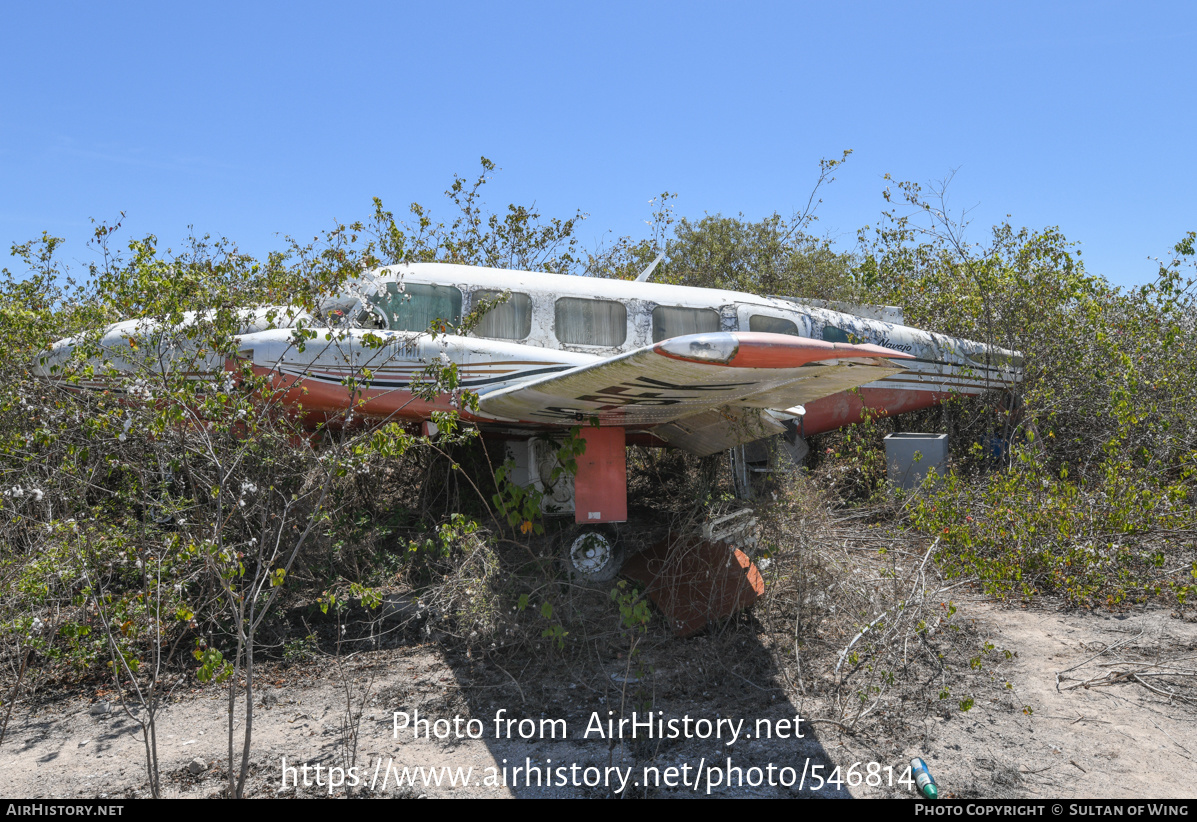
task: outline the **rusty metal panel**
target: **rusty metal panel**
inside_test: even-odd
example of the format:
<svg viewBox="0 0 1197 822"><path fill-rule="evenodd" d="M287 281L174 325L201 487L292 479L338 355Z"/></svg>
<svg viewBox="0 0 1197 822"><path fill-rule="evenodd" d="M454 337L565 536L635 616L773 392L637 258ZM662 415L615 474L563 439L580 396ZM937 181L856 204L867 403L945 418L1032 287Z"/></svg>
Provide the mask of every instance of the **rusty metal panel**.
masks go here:
<svg viewBox="0 0 1197 822"><path fill-rule="evenodd" d="M646 593L663 613L673 633L678 636L688 636L699 632L711 622L725 619L750 606L764 594L764 583L758 569L742 551L727 544L701 540L674 539L670 537L657 543L629 560L622 573L646 586Z"/></svg>

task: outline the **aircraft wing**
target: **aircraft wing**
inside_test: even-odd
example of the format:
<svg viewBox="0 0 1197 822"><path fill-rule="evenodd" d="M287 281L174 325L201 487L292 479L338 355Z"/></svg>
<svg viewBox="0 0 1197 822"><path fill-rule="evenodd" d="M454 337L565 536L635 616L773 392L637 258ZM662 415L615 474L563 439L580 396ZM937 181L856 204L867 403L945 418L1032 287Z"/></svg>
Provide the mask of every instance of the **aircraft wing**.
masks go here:
<svg viewBox="0 0 1197 822"><path fill-rule="evenodd" d="M566 424L597 418L602 425L653 429L653 433L694 454L708 454L782 430L770 409L781 410L871 382L904 367L890 360L906 359L910 356L874 345L855 345L758 332L717 332L673 338L621 355L481 395L478 409L484 414L513 422Z"/></svg>

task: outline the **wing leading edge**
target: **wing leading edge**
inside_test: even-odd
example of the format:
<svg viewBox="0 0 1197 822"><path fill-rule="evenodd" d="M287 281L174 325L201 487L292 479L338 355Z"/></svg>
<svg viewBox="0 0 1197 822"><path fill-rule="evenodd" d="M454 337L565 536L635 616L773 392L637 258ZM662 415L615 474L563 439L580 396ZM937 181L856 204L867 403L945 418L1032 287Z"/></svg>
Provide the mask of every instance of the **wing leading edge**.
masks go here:
<svg viewBox="0 0 1197 822"><path fill-rule="evenodd" d="M701 456L782 430L771 409L785 409L871 382L903 368L892 360L910 357L872 344L855 345L758 332L719 332L675 337L632 352L481 395L478 409L485 414L511 421L564 424L597 417L603 426L647 427L671 443Z"/></svg>

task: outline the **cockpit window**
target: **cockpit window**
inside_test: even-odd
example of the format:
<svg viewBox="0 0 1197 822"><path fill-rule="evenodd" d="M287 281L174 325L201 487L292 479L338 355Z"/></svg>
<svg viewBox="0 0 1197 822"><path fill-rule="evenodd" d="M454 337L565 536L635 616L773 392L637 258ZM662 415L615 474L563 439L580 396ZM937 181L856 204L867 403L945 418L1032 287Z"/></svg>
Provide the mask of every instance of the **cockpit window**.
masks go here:
<svg viewBox="0 0 1197 822"><path fill-rule="evenodd" d="M562 297L555 302L555 332L559 341L565 344L573 344L612 347L623 345L627 335L627 314L625 305L616 301Z"/></svg>
<svg viewBox="0 0 1197 822"><path fill-rule="evenodd" d="M794 322L781 318L764 315L751 315L749 319L749 331L788 335L799 336L798 328Z"/></svg>
<svg viewBox="0 0 1197 822"><path fill-rule="evenodd" d="M494 307L483 316L471 333L475 336L486 338L512 340L523 340L531 334L532 302L529 295L512 291L503 303ZM489 290L478 290L473 292L474 307L481 301L493 301L502 297L505 292Z"/></svg>
<svg viewBox="0 0 1197 822"><path fill-rule="evenodd" d="M371 303L380 309L385 316L391 330L425 332L435 323L439 326L455 325L460 322L462 313L462 293L457 288L450 286L392 282L386 284L385 290L371 298Z"/></svg>
<svg viewBox="0 0 1197 822"><path fill-rule="evenodd" d="M358 328L374 330L384 330L388 328L388 322L381 309L374 305L365 305L358 313L353 325Z"/></svg>
<svg viewBox="0 0 1197 822"><path fill-rule="evenodd" d="M697 333L716 332L720 330L720 313L712 309L705 309L664 306L658 306L652 311L653 329L653 341L658 342L665 339Z"/></svg>

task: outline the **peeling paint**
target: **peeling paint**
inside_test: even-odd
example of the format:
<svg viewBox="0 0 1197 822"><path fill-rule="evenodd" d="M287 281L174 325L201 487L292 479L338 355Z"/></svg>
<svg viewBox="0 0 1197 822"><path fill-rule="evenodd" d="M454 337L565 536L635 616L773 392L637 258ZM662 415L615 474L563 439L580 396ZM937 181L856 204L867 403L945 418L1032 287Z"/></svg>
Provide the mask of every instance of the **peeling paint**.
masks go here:
<svg viewBox="0 0 1197 822"><path fill-rule="evenodd" d="M594 413L604 425L647 427L669 425L667 439L697 453L727 439L711 432L716 411L746 430L770 430L760 412L805 405L807 430L835 427L859 420L859 401L834 397L858 385L866 407L892 414L936 404L954 393L976 394L1011 387L1021 378L1021 357L1014 352L784 298L661 284L438 264L415 264L378 269L350 283L346 292L323 303L325 317L345 318L337 329L324 329L300 351L290 330L248 324L238 343L241 354L314 413L334 414L361 398L365 415L425 418L433 410L450 410L451 399L428 403L412 399L411 386L425 366L439 359L456 364L463 387L479 393L483 412L476 420L565 427ZM530 331L519 340L376 328L390 294L413 294L412 285L440 287L413 290L422 294L461 293L461 312L468 313L481 298L508 291L527 296L531 309ZM557 305L561 299L615 301L626 308L626 332L619 346L585 345L560 341ZM721 331L653 342L653 309L661 307L717 311ZM132 372L149 367L151 357L131 353L129 339L145 332L141 321L110 328L104 340L121 371ZM49 378L50 366L69 355L71 340L53 349L39 373ZM790 349L831 352L787 365ZM789 333L751 332L754 316L765 326ZM719 395L704 393L703 384L720 383ZM220 372L227 364L210 361L203 367ZM367 337L383 339L381 348L367 345ZM678 411L695 416L692 427ZM668 322L686 322L684 311ZM702 439L686 432L706 430Z"/></svg>

